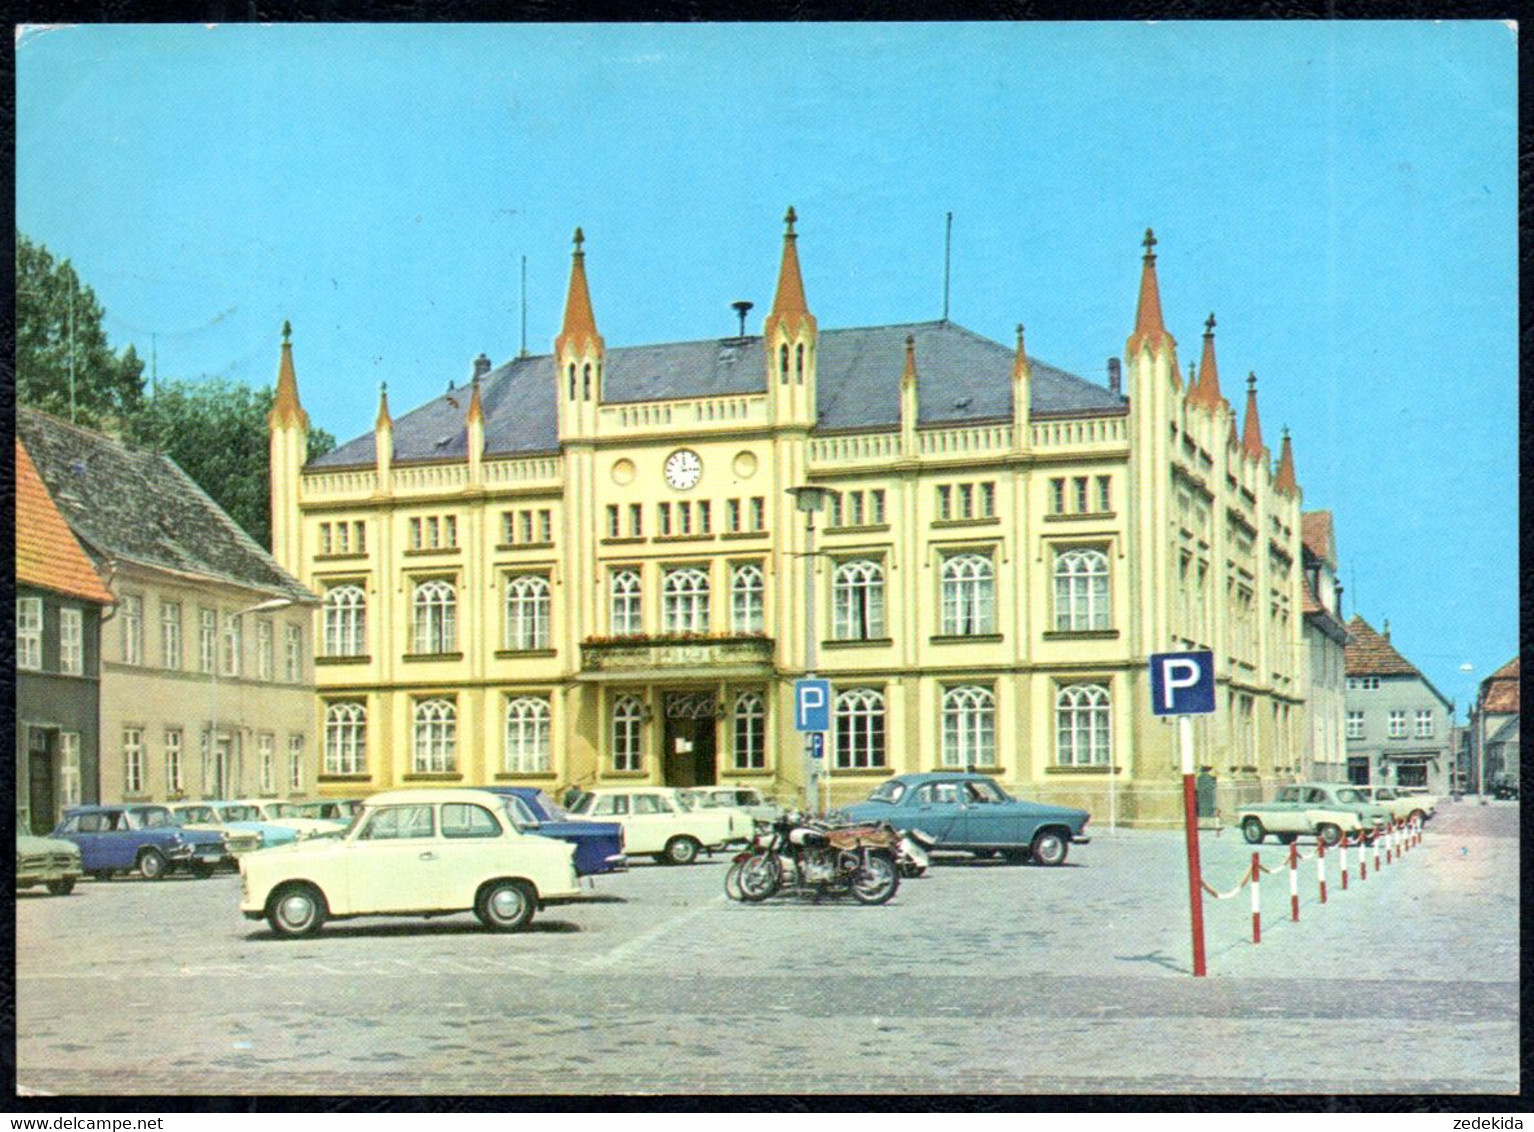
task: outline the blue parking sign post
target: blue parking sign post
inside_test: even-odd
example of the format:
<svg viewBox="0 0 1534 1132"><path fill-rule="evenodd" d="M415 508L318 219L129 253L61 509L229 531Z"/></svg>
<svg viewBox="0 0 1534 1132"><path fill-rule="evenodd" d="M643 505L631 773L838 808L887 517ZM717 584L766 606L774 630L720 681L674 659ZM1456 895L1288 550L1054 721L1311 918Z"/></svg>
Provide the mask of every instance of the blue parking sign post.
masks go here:
<svg viewBox="0 0 1534 1132"><path fill-rule="evenodd" d="M1153 715L1177 717L1184 792L1184 820L1188 859L1189 892L1192 927L1193 973L1197 978L1207 975L1202 910L1202 884L1198 837L1192 722L1193 714L1212 714L1215 710L1214 660L1212 651L1191 652L1154 654L1149 658Z"/></svg>
<svg viewBox="0 0 1534 1132"><path fill-rule="evenodd" d="M807 809L815 809L818 780L825 780L828 808L830 796L830 765L823 757L825 732L830 728L830 680L810 677L794 681L794 720L796 730L805 734L806 772L806 795Z"/></svg>

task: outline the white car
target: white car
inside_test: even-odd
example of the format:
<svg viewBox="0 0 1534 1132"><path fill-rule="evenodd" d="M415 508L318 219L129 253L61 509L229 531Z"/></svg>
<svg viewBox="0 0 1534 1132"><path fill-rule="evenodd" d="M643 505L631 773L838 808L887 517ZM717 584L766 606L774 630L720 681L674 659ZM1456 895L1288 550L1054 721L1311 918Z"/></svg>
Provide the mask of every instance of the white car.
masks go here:
<svg viewBox="0 0 1534 1132"><path fill-rule="evenodd" d="M295 830L300 840L315 837L334 837L345 831L348 822L328 819L318 819L305 816L297 804L282 802L270 799L238 799L233 804L254 809L262 822Z"/></svg>
<svg viewBox="0 0 1534 1132"><path fill-rule="evenodd" d="M319 838L249 854L239 859L242 881L241 910L247 919L266 919L276 934L294 938L317 930L326 920L375 915L439 915L473 911L488 929L508 932L525 926L538 908L579 898L573 844L519 831L497 795L476 789L395 790L371 796L344 838Z"/></svg>
<svg viewBox="0 0 1534 1132"><path fill-rule="evenodd" d="M1424 822L1436 813L1437 797L1423 793L1410 793L1398 787L1361 785L1353 787L1365 798L1387 809L1397 821L1419 820Z"/></svg>
<svg viewBox="0 0 1534 1132"><path fill-rule="evenodd" d="M756 826L751 815L738 809L696 805L689 806L678 788L646 786L599 788L581 797L572 811L571 818L615 822L623 827L625 852L630 856L651 855L665 863L686 864L695 861L701 851L720 849L730 845L750 843Z"/></svg>
<svg viewBox="0 0 1534 1132"><path fill-rule="evenodd" d="M753 786L716 785L701 787L687 788L680 791L684 801L689 798L698 799L703 806L733 808L739 809L747 813L758 823L769 823L777 819L785 809L763 795L759 789Z"/></svg>

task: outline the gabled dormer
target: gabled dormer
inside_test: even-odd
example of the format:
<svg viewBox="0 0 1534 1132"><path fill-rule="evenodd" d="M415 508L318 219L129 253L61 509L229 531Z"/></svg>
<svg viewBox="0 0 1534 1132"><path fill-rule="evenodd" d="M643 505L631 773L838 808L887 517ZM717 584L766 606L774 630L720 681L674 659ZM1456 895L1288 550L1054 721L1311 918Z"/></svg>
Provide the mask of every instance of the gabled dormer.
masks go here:
<svg viewBox="0 0 1534 1132"><path fill-rule="evenodd" d="M573 438L594 436L601 397L602 372L605 359L605 342L597 330L584 266L583 231L579 227L575 230L571 272L562 330L555 340L554 351L556 391L558 406L558 434L561 441Z"/></svg>
<svg viewBox="0 0 1534 1132"><path fill-rule="evenodd" d="M790 206L785 217L786 230L779 276L773 306L764 323L764 348L766 357L768 398L774 421L780 424L799 424L811 428L816 420L816 380L817 324L807 305L797 252L796 213Z"/></svg>

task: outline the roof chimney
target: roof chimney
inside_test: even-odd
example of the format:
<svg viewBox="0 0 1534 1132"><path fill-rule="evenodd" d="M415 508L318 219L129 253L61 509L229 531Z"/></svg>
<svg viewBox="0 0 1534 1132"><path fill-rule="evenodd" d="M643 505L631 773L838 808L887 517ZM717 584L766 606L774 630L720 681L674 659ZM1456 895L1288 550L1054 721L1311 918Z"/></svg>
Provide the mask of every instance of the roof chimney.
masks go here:
<svg viewBox="0 0 1534 1132"><path fill-rule="evenodd" d="M1388 618L1383 621L1383 631L1382 635L1388 643L1390 639L1390 624Z"/></svg>
<svg viewBox="0 0 1534 1132"><path fill-rule="evenodd" d="M746 300L739 300L731 303L731 305L737 314L740 324L738 337L745 338L745 321L748 313L754 306L753 302Z"/></svg>
<svg viewBox="0 0 1534 1132"><path fill-rule="evenodd" d="M482 353L474 360L473 379L478 379L483 377L489 373L492 367L491 359L484 353Z"/></svg>
<svg viewBox="0 0 1534 1132"><path fill-rule="evenodd" d="M1122 389L1121 360L1116 357L1110 357L1107 362L1108 372L1108 387L1111 392L1117 395L1121 395Z"/></svg>

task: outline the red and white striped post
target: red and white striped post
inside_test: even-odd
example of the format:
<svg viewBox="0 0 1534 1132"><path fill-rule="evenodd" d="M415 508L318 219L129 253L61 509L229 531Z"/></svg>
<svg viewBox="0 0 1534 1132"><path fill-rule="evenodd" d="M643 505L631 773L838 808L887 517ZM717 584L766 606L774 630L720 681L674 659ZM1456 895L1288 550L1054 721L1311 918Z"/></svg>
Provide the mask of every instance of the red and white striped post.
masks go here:
<svg viewBox="0 0 1534 1132"><path fill-rule="evenodd" d="M1377 831L1372 848L1374 856L1374 868L1377 873L1380 869L1380 843L1384 835L1384 831Z"/></svg>
<svg viewBox="0 0 1534 1132"><path fill-rule="evenodd" d="M1395 832L1396 828L1394 818L1387 823L1386 832L1385 863L1391 863L1393 859L1395 843Z"/></svg>
<svg viewBox="0 0 1534 1132"><path fill-rule="evenodd" d="M1325 853L1326 847L1324 842L1318 843L1316 860L1317 866L1317 874L1319 886L1319 903L1325 905L1327 901L1327 885L1325 861Z"/></svg>
<svg viewBox="0 0 1534 1132"><path fill-rule="evenodd" d="M1298 849L1296 843L1291 841L1289 855L1289 879L1291 914L1291 919L1296 922L1300 919L1297 869L1298 865Z"/></svg>
<svg viewBox="0 0 1534 1132"><path fill-rule="evenodd" d="M1250 884L1251 890L1252 925L1253 944L1261 944L1259 880L1261 869L1258 853L1254 851L1252 855Z"/></svg>
<svg viewBox="0 0 1534 1132"><path fill-rule="evenodd" d="M1348 890L1348 860L1347 851L1349 843L1349 839L1348 835L1344 835L1340 843L1340 866L1341 886L1343 891Z"/></svg>

